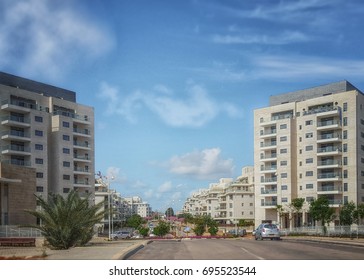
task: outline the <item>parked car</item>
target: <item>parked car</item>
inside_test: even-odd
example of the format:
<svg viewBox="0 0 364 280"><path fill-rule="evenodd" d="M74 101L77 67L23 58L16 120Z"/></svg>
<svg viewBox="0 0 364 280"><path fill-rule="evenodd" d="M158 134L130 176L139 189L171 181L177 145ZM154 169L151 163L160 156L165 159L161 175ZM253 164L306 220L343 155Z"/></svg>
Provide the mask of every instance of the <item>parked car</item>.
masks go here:
<svg viewBox="0 0 364 280"><path fill-rule="evenodd" d="M127 239L131 238L131 234L129 232L125 231L118 231L112 234L111 235L111 239L115 240L122 239Z"/></svg>
<svg viewBox="0 0 364 280"><path fill-rule="evenodd" d="M228 233L234 235L240 236L244 236L246 235L246 231L245 229L241 229L237 230L233 229L234 230L229 230Z"/></svg>
<svg viewBox="0 0 364 280"><path fill-rule="evenodd" d="M271 240L275 239L279 240L280 238L280 232L278 227L277 226L277 225L269 223L262 223L264 224L260 224L256 230L254 236L255 236L255 240L271 239Z"/></svg>

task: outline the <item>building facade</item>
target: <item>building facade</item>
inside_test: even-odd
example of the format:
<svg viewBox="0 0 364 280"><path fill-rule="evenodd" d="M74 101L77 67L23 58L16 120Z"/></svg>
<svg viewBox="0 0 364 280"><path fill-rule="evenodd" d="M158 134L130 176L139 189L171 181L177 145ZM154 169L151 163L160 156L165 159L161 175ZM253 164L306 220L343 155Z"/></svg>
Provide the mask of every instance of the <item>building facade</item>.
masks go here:
<svg viewBox="0 0 364 280"><path fill-rule="evenodd" d="M185 202L183 212L192 214L193 216L200 215L207 215L220 222L220 224L226 224L230 225L237 224L239 220L254 221L255 214L254 203L254 170L252 166L242 168L242 175L235 179L229 178L221 178L218 183L211 183L208 189L202 189L192 194Z"/></svg>
<svg viewBox="0 0 364 280"><path fill-rule="evenodd" d="M1 186L0 191L0 225L24 223L13 215L14 211L22 211L24 204L30 201L35 205L34 193L47 197L48 193L65 194L72 190L77 190L82 197L94 192L94 108L76 103L76 93L71 91L0 72L0 129L1 133L0 146L1 152L0 157L1 169L19 171L7 173L9 177L1 177L0 182ZM17 187L27 193L26 197L20 196L16 197L12 192ZM22 174L29 174L30 178L25 178Z"/></svg>
<svg viewBox="0 0 364 280"><path fill-rule="evenodd" d="M254 155L255 183L256 225L266 220L281 224L282 229L314 224L308 213L310 201L324 195L328 198L331 206L335 208L338 214L339 208L346 202L352 201L356 204L364 202L364 96L362 92L346 81L340 82L270 97L270 107L254 110ZM305 202L301 213L298 219L293 220L290 205L295 198L303 198ZM277 205L281 205L283 209L283 215L277 211ZM339 224L338 217L333 224Z"/></svg>

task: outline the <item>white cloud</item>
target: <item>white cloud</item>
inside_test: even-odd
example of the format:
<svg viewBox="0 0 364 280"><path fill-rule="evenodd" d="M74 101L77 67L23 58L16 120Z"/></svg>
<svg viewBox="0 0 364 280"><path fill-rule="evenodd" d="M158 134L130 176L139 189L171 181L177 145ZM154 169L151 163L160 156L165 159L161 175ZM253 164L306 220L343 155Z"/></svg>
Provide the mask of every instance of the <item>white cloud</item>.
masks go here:
<svg viewBox="0 0 364 280"><path fill-rule="evenodd" d="M172 182L170 181L168 181L164 183L158 188L158 192L160 193L163 193L171 191L173 188Z"/></svg>
<svg viewBox="0 0 364 280"><path fill-rule="evenodd" d="M137 117L141 109L146 108L160 118L165 124L175 127L201 127L215 118L220 114L226 114L230 117L234 118L238 118L242 115L241 110L231 103L225 102L219 103L210 96L205 88L199 85L192 83L188 83L186 91L183 98L179 97L170 89L164 85L156 85L151 92L146 92L138 90L133 93L121 98L118 89L103 82L99 96L107 100L107 113L123 115L129 122L137 122Z"/></svg>
<svg viewBox="0 0 364 280"><path fill-rule="evenodd" d="M170 172L179 175L181 175L199 179L217 179L221 177L228 177L232 175L234 168L234 164L232 159L226 159L222 158L221 151L219 148L213 148L200 151L195 151L182 155L177 156L173 156L166 164L166 166Z"/></svg>
<svg viewBox="0 0 364 280"><path fill-rule="evenodd" d="M10 66L15 69L19 69L24 74L41 74L49 77L54 78L61 74L64 70L71 66L78 60L96 58L111 49L113 42L111 36L107 35L107 31L99 26L93 21L81 13L75 11L65 5L57 5L53 1L45 0L20 0L16 1L3 1L2 6L2 13L0 19L0 48L3 59L0 62L0 67Z"/></svg>
<svg viewBox="0 0 364 280"><path fill-rule="evenodd" d="M318 76L323 77L333 77L341 79L344 79L348 77L361 76L364 71L364 60L345 60L307 56L291 56L287 55L283 56L272 56L267 55L263 56L258 56L253 59L253 63L255 69L252 75L256 78L281 78L285 79L289 78L316 77Z"/></svg>
<svg viewBox="0 0 364 280"><path fill-rule="evenodd" d="M301 32L297 31L287 31L276 36L268 35L247 34L241 35L213 35L213 43L228 44L255 44L276 45L283 45L287 44L305 42L310 40L310 38Z"/></svg>

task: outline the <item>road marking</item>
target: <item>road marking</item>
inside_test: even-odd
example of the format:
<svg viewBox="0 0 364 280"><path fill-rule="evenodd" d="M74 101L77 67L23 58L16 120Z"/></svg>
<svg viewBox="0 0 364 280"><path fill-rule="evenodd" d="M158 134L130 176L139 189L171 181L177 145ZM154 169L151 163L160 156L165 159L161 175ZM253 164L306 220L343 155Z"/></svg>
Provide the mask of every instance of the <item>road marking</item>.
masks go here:
<svg viewBox="0 0 364 280"><path fill-rule="evenodd" d="M251 255L260 260L264 260L265 259L261 257L253 253L252 253L246 249L242 247L241 248L242 250L247 253Z"/></svg>

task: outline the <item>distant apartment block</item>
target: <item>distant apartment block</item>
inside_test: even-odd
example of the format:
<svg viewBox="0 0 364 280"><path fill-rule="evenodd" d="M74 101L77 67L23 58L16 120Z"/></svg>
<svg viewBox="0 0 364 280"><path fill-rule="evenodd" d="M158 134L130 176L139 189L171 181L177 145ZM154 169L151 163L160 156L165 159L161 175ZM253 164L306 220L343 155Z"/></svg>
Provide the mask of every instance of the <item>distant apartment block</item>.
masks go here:
<svg viewBox="0 0 364 280"><path fill-rule="evenodd" d="M131 214L132 215L137 214L144 218L149 217L151 216L152 212L152 210L150 204L146 202L143 202L142 198L141 198L138 196L134 196L132 197L125 197L124 199L128 204L130 208Z"/></svg>
<svg viewBox="0 0 364 280"><path fill-rule="evenodd" d="M223 224L235 224L239 222L239 220L253 221L255 216L254 201L254 172L253 167L244 167L242 170L242 175L235 179L229 178L223 178L217 183L210 184L209 188L200 190L189 197L184 204L183 212L192 214L193 215L204 215L209 216Z"/></svg>
<svg viewBox="0 0 364 280"><path fill-rule="evenodd" d="M352 201L356 204L364 202L364 94L347 81L342 81L326 85L280 95L272 96L268 107L255 110L254 115L254 142L255 202L256 206L255 219L257 224L265 220L281 223L282 228L294 227L314 224L308 212L309 202L321 196L325 196L329 199L330 205L336 209L337 213L344 203ZM290 216L289 206L294 198L305 198L305 204L299 218L295 222ZM281 218L277 211L277 205L282 205L286 212ZM339 222L337 217L333 224L337 225Z"/></svg>
<svg viewBox="0 0 364 280"><path fill-rule="evenodd" d="M78 191L81 196L94 192L94 108L76 103L76 92L0 72L0 129L1 133L0 146L0 225L31 223L35 222L32 217L26 215L22 210L26 209L35 209L36 202L33 193L47 197L48 193L66 194L72 190Z"/></svg>

